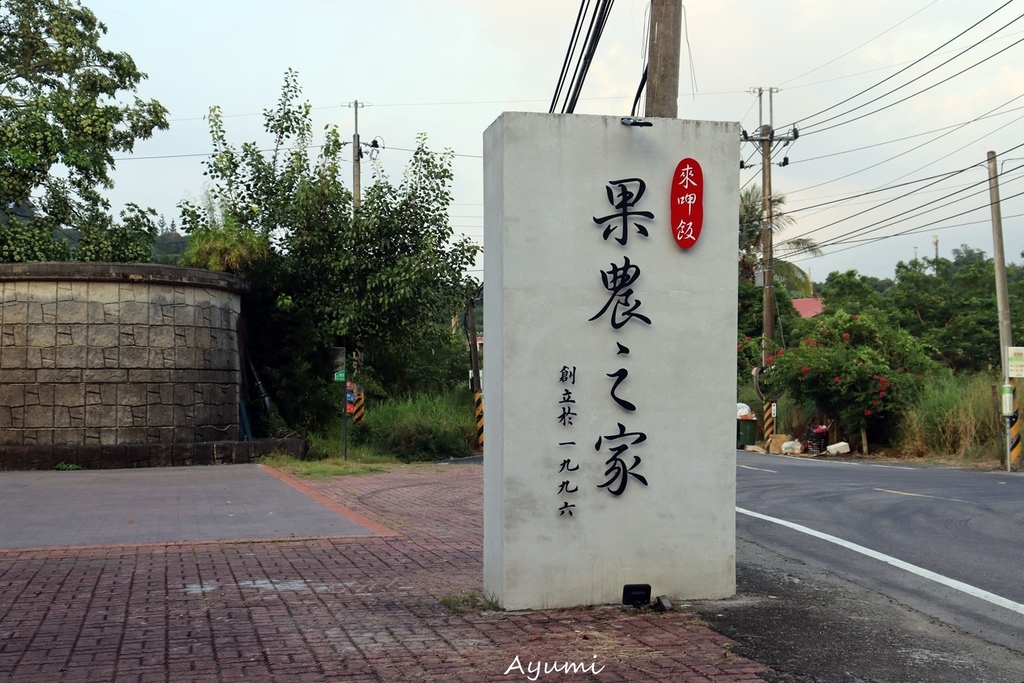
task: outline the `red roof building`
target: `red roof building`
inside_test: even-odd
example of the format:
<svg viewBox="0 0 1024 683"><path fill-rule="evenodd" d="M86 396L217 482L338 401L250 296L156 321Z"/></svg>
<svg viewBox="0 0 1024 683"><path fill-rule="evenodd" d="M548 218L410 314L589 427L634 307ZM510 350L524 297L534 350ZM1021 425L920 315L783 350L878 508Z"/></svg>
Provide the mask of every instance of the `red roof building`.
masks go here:
<svg viewBox="0 0 1024 683"><path fill-rule="evenodd" d="M798 298L791 301L793 306L802 318L808 318L813 317L819 314L823 311L824 307L823 301L818 298Z"/></svg>

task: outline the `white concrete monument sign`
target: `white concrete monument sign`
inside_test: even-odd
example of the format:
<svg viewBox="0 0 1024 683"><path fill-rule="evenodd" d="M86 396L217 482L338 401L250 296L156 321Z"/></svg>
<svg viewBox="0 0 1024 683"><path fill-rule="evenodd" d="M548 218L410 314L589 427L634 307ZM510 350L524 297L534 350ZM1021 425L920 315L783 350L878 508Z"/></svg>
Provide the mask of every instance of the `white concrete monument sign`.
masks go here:
<svg viewBox="0 0 1024 683"><path fill-rule="evenodd" d="M484 589L507 609L560 607L620 602L626 584L650 584L653 594L687 598L721 598L735 592L735 398L739 149L740 128L734 123L649 119L640 127L618 117L505 113L485 133L485 324Z"/></svg>

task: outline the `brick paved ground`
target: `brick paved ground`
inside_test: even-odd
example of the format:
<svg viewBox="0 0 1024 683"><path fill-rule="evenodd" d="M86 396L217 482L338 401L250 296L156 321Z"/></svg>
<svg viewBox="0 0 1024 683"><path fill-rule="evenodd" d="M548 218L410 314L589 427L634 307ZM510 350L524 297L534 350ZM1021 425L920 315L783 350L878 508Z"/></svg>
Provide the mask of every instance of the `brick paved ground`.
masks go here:
<svg viewBox="0 0 1024 683"><path fill-rule="evenodd" d="M729 641L686 612L644 613L618 607L528 612L454 611L444 604L481 593L482 467L478 465L398 467L387 473L334 479L298 485L317 499L360 513L357 523L384 532L374 521L395 530L389 535L262 541L181 543L0 551L0 681L160 682L467 681L513 680L680 681L759 681L764 667L729 653ZM597 675L530 674L529 663L580 663L602 671ZM517 656L524 670L504 675Z"/></svg>

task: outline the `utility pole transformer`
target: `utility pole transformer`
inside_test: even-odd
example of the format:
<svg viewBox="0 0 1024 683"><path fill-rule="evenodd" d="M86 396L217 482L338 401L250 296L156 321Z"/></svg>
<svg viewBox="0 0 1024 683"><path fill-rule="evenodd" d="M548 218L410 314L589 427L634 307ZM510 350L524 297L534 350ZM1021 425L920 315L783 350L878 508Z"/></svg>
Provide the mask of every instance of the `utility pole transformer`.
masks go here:
<svg viewBox="0 0 1024 683"><path fill-rule="evenodd" d="M645 116L654 117L677 118L678 112L678 101L681 35L682 0L653 0L652 5L648 49L648 71Z"/></svg>

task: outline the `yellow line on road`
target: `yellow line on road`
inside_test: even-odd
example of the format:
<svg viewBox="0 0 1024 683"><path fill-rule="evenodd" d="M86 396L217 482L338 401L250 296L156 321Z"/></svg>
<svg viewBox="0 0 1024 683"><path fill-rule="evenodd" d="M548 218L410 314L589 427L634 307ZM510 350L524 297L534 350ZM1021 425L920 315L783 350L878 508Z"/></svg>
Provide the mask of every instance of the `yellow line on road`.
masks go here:
<svg viewBox="0 0 1024 683"><path fill-rule="evenodd" d="M969 501L961 500L962 499L947 498L936 496L898 491L879 488L875 488L876 491L908 496L929 498L952 501L954 502L969 503Z"/></svg>
<svg viewBox="0 0 1024 683"><path fill-rule="evenodd" d="M738 465L738 467L746 469L759 471L773 473L777 473L777 471L742 465Z"/></svg>

